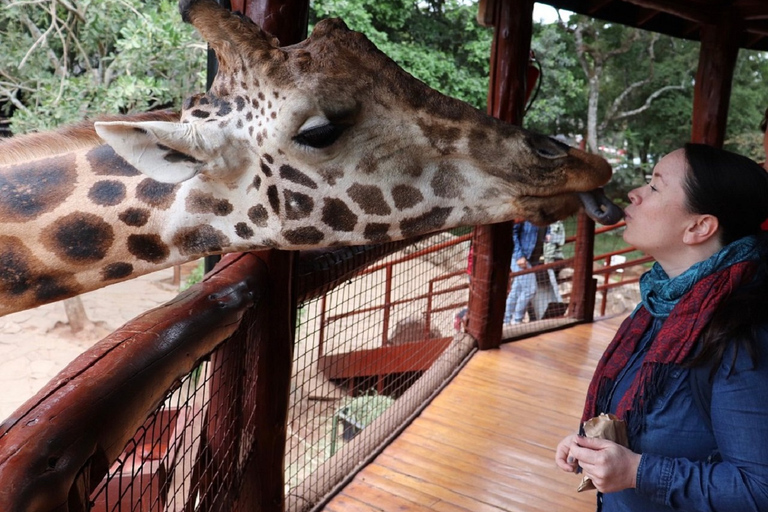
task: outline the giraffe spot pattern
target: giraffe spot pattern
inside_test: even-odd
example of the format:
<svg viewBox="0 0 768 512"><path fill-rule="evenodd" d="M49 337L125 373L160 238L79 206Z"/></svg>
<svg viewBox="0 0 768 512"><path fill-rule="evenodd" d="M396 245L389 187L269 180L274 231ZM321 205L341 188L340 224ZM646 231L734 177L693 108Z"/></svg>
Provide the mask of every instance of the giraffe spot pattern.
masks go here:
<svg viewBox="0 0 768 512"><path fill-rule="evenodd" d="M237 96L234 101L235 101L236 109L239 113L241 111L245 108L246 102L246 100L241 96ZM244 89L247 87L243 87Z"/></svg>
<svg viewBox="0 0 768 512"><path fill-rule="evenodd" d="M61 299L75 294L77 287L70 274L59 272L32 271L32 269L46 268L44 264L27 248L21 240L15 237L1 236L0 241L0 259L3 263L3 272L0 272L0 294L11 297L16 301L31 305Z"/></svg>
<svg viewBox="0 0 768 512"><path fill-rule="evenodd" d="M282 232L283 237L292 245L315 245L321 242L324 238L324 234L316 228L311 226L307 226L291 230L286 230Z"/></svg>
<svg viewBox="0 0 768 512"><path fill-rule="evenodd" d="M122 182L114 180L104 180L94 183L88 193L88 198L96 204L103 206L115 206L125 200L126 194L126 187Z"/></svg>
<svg viewBox="0 0 768 512"><path fill-rule="evenodd" d="M459 198L463 189L468 186L468 182L454 165L446 162L441 162L438 167L437 171L433 177L430 184L435 195L442 198Z"/></svg>
<svg viewBox="0 0 768 512"><path fill-rule="evenodd" d="M255 175L253 181L253 185L256 190L259 190L261 186L262 180L261 176L257 175Z"/></svg>
<svg viewBox="0 0 768 512"><path fill-rule="evenodd" d="M43 244L61 259L72 264L87 264L96 262L104 258L114 242L114 232L112 226L100 217L91 213L75 212L59 219L46 228L42 236Z"/></svg>
<svg viewBox="0 0 768 512"><path fill-rule="evenodd" d="M187 256L199 255L209 253L219 252L230 243L228 238L220 231L208 225L202 225L180 230L173 236L173 245L178 248L181 254Z"/></svg>
<svg viewBox="0 0 768 512"><path fill-rule="evenodd" d="M412 207L423 201L424 197L420 190L410 185L397 185L392 190L392 195L395 206L398 210L404 210Z"/></svg>
<svg viewBox="0 0 768 512"><path fill-rule="evenodd" d="M117 176L128 177L139 176L141 173L120 156L108 145L102 145L87 151L86 158L91 167L92 172L97 175L108 176ZM138 130L147 133L140 129Z"/></svg>
<svg viewBox="0 0 768 512"><path fill-rule="evenodd" d="M336 198L325 198L322 210L322 221L331 228L336 231L349 232L353 231L357 223L358 219L352 210L348 207L344 201Z"/></svg>
<svg viewBox="0 0 768 512"><path fill-rule="evenodd" d="M0 215L4 220L22 222L33 219L44 213L51 211L61 204L67 199L74 189L76 181L75 160L72 155L55 159L47 159L23 165L11 166L9 170L0 176Z"/></svg>
<svg viewBox="0 0 768 512"><path fill-rule="evenodd" d="M390 242L391 238L389 234L390 225L385 223L368 223L364 229L364 237L372 243L383 243Z"/></svg>
<svg viewBox="0 0 768 512"><path fill-rule="evenodd" d="M294 167L287 165L282 165L279 170L279 176L283 179L313 189L317 189L317 184L308 176Z"/></svg>
<svg viewBox="0 0 768 512"><path fill-rule="evenodd" d="M280 204L279 200L278 191L276 185L270 185L267 190L267 197L273 212L277 215L281 214L280 213Z"/></svg>
<svg viewBox="0 0 768 512"><path fill-rule="evenodd" d="M153 207L164 210L169 208L173 202L179 184L168 184L158 182L150 178L146 178L137 185L136 194L139 200Z"/></svg>
<svg viewBox="0 0 768 512"><path fill-rule="evenodd" d="M391 209L387 203L381 190L378 186L356 184L352 184L347 191L351 199L366 213L372 215L390 215Z"/></svg>
<svg viewBox="0 0 768 512"><path fill-rule="evenodd" d="M127 243L127 247L130 253L138 259L152 263L160 263L166 260L170 256L170 251L168 247L162 240L160 236L156 234L134 234L128 236Z"/></svg>
<svg viewBox="0 0 768 512"><path fill-rule="evenodd" d="M246 240L251 238L255 235L253 229L244 222L240 222L235 225L235 233L241 238Z"/></svg>
<svg viewBox="0 0 768 512"><path fill-rule="evenodd" d="M200 109L196 109L191 112L191 116L201 119L206 119L212 115L208 111ZM203 103L201 99L201 104Z"/></svg>
<svg viewBox="0 0 768 512"><path fill-rule="evenodd" d="M143 227L148 221L151 214L148 209L136 208L131 207L122 212L118 216L119 220L128 226L137 227Z"/></svg>
<svg viewBox="0 0 768 512"><path fill-rule="evenodd" d="M407 238L418 235L433 232L438 230L444 226L447 219L453 209L452 207L434 207L430 211L418 216L405 219L400 223L400 229L403 237Z"/></svg>
<svg viewBox="0 0 768 512"><path fill-rule="evenodd" d="M267 177L271 177L272 175L272 171L271 167L264 162L264 160L261 160L260 165L262 173Z"/></svg>
<svg viewBox="0 0 768 512"><path fill-rule="evenodd" d="M284 190L283 194L284 198L284 205L287 219L292 220L298 220L308 217L314 209L314 201L309 195L302 193L288 190Z"/></svg>
<svg viewBox="0 0 768 512"><path fill-rule="evenodd" d="M269 214L266 209L263 205L257 205L249 208L248 215L249 219L252 223L258 227L266 227Z"/></svg>
<svg viewBox="0 0 768 512"><path fill-rule="evenodd" d="M134 267L131 263L123 262L117 262L105 266L101 271L102 281L111 281L125 278L131 275Z"/></svg>
<svg viewBox="0 0 768 512"><path fill-rule="evenodd" d="M419 119L417 123L420 128L432 147L436 148L443 156L456 151L455 143L461 138L461 130L456 127L444 126L437 123L429 124Z"/></svg>
<svg viewBox="0 0 768 512"><path fill-rule="evenodd" d="M186 210L190 213L196 213L205 214L210 213L219 216L225 216L230 214L234 209L232 204L227 199L217 199L210 193L206 193L196 190L192 190L186 200Z"/></svg>

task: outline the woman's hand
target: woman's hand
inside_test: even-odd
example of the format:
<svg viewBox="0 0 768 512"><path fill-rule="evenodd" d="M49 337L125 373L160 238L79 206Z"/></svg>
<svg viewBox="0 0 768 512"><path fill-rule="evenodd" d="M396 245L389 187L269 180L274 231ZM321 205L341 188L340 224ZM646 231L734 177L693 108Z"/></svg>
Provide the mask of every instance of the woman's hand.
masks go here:
<svg viewBox="0 0 768 512"><path fill-rule="evenodd" d="M576 435L566 437L558 446L556 458L558 466L567 471L574 471L573 467L577 465L581 467L585 475L589 477L597 489L602 492L615 492L635 487L638 467L642 456L612 441L601 439L581 437Z"/></svg>
<svg viewBox="0 0 768 512"><path fill-rule="evenodd" d="M570 454L571 446L575 445L578 439L582 439L576 434L566 436L558 445L556 451L556 463L563 471L570 472L576 472L578 468L578 460Z"/></svg>

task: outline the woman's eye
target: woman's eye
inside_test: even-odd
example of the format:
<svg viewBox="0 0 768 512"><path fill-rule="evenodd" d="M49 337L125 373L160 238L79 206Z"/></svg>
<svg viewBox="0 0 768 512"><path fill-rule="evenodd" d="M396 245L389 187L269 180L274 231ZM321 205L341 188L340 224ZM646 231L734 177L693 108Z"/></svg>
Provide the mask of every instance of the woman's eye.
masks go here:
<svg viewBox="0 0 768 512"><path fill-rule="evenodd" d="M296 135L293 139L298 144L319 149L327 147L331 145L339 138L347 126L330 123L307 129Z"/></svg>

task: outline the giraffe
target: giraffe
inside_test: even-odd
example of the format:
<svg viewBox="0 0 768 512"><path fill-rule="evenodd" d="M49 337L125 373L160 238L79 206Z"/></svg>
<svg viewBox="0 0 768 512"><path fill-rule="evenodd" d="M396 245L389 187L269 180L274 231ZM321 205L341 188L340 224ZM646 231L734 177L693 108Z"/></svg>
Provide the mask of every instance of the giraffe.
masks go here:
<svg viewBox="0 0 768 512"><path fill-rule="evenodd" d="M497 120L457 100L441 95L399 68L363 35L349 30L340 19L319 22L309 39L286 48L248 19L222 8L212 0L181 0L182 19L193 24L218 55L219 70L209 91L186 99L179 115L164 112L101 120L53 132L16 137L0 145L0 315L68 297L207 255L267 248L298 249L387 242L463 225L487 224L521 217L546 224L574 213L580 206L578 195L599 188L611 178L611 167L601 158Z"/></svg>

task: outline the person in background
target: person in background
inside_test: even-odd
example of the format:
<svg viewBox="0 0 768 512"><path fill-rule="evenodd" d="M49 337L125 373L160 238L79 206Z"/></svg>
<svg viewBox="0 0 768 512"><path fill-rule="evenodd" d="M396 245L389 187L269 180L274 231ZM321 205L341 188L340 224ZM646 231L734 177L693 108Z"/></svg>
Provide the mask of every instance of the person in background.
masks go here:
<svg viewBox="0 0 768 512"><path fill-rule="evenodd" d="M513 225L513 241L514 245L511 266L512 272L519 272L540 264L546 228L540 228L529 222L525 221ZM514 277L506 302L504 324L518 324L522 322L529 303L535 294L537 285L535 273L531 272Z"/></svg>
<svg viewBox="0 0 768 512"><path fill-rule="evenodd" d="M559 261L564 259L563 248L566 238L565 227L562 221L559 220L549 225L543 246L543 260L545 264ZM562 301L557 280L559 274L560 268L551 268L547 270L549 283L552 287L555 300L559 303Z"/></svg>
<svg viewBox="0 0 768 512"><path fill-rule="evenodd" d="M582 422L603 413L612 413L627 424L628 448L608 440L569 435L556 448L556 464L567 473L582 469L598 489L598 508L604 512L629 511L658 512L675 510L733 512L768 511L768 314L768 235L759 228L768 216L768 174L760 165L745 157L706 145L688 144L660 159L648 184L629 193L630 204L626 209L625 242L655 257L655 264L640 280L642 302L624 322L600 360L588 390Z"/></svg>

